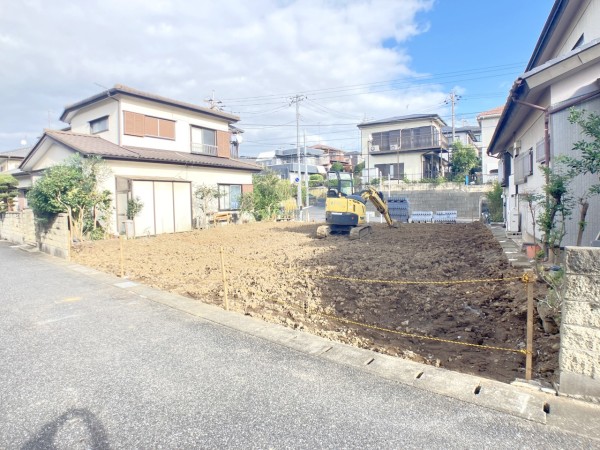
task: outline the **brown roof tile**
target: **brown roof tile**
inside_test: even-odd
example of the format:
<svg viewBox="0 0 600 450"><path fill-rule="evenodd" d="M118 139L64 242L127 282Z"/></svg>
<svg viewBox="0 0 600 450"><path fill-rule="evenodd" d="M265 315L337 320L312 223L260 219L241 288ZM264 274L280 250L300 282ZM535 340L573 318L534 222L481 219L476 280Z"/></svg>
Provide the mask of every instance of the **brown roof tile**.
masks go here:
<svg viewBox="0 0 600 450"><path fill-rule="evenodd" d="M96 155L108 159L115 159L135 161L160 162L174 164L226 168L258 172L263 169L257 165L233 159L167 150L160 150L136 147L126 147L117 145L98 136L60 131L46 130L46 135L59 142L85 155Z"/></svg>

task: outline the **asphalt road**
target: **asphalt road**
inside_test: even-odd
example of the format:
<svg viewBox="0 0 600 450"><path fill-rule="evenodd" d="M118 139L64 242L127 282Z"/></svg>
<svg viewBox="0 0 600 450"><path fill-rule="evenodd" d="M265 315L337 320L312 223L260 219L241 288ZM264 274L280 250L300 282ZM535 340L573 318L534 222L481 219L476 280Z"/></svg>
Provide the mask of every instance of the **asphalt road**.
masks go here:
<svg viewBox="0 0 600 450"><path fill-rule="evenodd" d="M307 355L175 310L118 287L87 275L74 266L41 254L23 252L0 240L0 449L71 448L258 448L271 449L294 448L496 448L594 448L599 443L580 436L386 380L363 371Z"/></svg>

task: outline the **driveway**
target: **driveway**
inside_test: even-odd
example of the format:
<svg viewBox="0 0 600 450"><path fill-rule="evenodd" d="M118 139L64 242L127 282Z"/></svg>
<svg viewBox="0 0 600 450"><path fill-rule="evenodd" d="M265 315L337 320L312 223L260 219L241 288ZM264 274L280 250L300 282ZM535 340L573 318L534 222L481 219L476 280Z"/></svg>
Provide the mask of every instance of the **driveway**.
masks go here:
<svg viewBox="0 0 600 450"><path fill-rule="evenodd" d="M152 299L128 282L37 253L27 253L0 240L0 448L350 448L591 448L600 445L596 440L391 381L355 367L346 366L274 343L172 308L173 295L156 293ZM233 322L240 316L221 312Z"/></svg>

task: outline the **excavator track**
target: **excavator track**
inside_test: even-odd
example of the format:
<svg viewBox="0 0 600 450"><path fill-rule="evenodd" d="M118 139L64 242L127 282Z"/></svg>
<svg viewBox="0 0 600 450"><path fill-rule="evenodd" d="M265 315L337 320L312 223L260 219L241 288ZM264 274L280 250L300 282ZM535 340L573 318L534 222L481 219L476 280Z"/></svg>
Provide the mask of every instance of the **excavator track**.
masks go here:
<svg viewBox="0 0 600 450"><path fill-rule="evenodd" d="M365 225L367 226L360 226L354 227L350 230L349 237L350 240L361 239L370 235L372 231L372 227L369 225Z"/></svg>

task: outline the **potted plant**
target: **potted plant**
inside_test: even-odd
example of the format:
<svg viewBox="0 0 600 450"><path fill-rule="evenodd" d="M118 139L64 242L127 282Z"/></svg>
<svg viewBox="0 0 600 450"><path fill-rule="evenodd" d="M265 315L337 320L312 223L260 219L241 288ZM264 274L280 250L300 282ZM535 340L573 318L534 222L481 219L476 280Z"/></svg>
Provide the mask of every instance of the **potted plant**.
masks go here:
<svg viewBox="0 0 600 450"><path fill-rule="evenodd" d="M134 198L130 198L127 203L127 219L125 222L125 233L127 238L135 237L135 229L134 220L136 216L140 213L144 205L139 196Z"/></svg>

